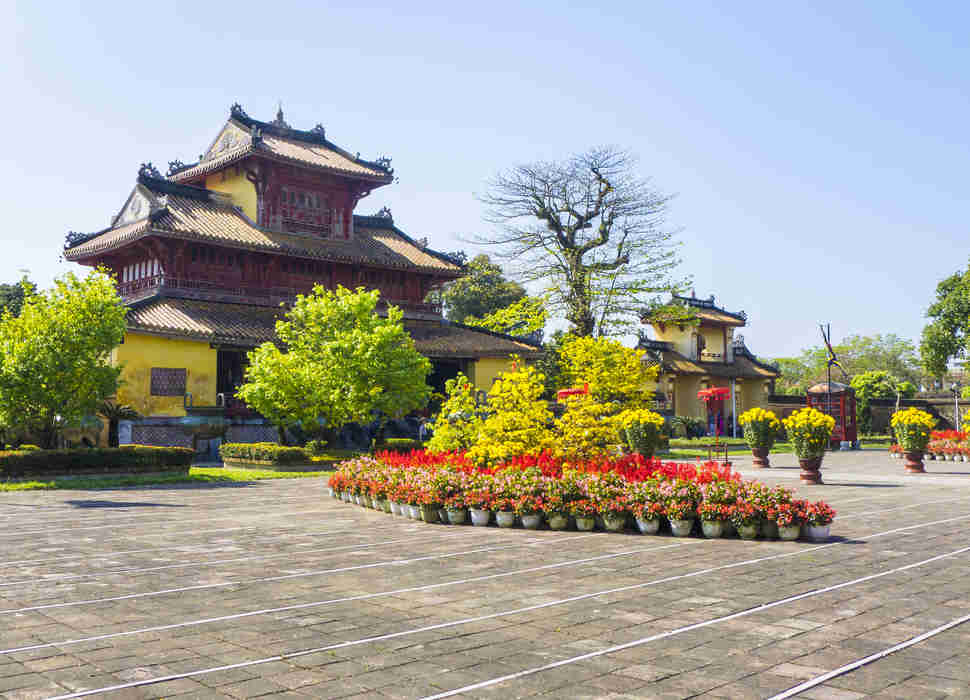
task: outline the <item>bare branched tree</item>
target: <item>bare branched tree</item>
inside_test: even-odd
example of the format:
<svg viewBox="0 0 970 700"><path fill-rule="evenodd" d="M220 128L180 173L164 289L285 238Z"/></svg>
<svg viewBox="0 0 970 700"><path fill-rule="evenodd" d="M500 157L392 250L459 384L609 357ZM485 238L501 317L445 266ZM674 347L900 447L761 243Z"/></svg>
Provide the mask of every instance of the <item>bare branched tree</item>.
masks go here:
<svg viewBox="0 0 970 700"><path fill-rule="evenodd" d="M496 247L496 256L504 260L522 281L541 283L548 291L552 308L564 314L578 335L617 335L630 332L646 306L660 303L660 297L684 288L687 282L675 283L671 277L680 260L676 253L675 232L666 227L665 212L671 197L654 190L649 181L636 173L636 159L628 151L613 147L597 147L560 162L541 162L516 166L490 179L486 193L479 198L487 207L486 219L497 227L494 235L477 238L474 242Z"/></svg>

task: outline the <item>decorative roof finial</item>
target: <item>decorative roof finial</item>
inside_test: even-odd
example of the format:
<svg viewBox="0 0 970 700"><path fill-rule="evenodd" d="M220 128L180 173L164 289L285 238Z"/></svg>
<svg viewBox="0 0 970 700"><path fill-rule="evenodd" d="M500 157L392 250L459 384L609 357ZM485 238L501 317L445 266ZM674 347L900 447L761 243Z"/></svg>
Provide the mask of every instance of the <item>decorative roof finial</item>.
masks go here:
<svg viewBox="0 0 970 700"><path fill-rule="evenodd" d="M155 168L151 162L142 163L139 169L138 174L139 178L144 177L158 179L162 179L160 172Z"/></svg>
<svg viewBox="0 0 970 700"><path fill-rule="evenodd" d="M232 105L230 109L230 117L245 117L247 116L245 112L239 103L235 101Z"/></svg>
<svg viewBox="0 0 970 700"><path fill-rule="evenodd" d="M393 221L391 210L388 206L384 206L373 216L383 218Z"/></svg>
<svg viewBox="0 0 970 700"><path fill-rule="evenodd" d="M271 124L280 128L288 129L291 127L285 122L282 108L282 104L281 99L278 103L278 110L276 115L276 119Z"/></svg>

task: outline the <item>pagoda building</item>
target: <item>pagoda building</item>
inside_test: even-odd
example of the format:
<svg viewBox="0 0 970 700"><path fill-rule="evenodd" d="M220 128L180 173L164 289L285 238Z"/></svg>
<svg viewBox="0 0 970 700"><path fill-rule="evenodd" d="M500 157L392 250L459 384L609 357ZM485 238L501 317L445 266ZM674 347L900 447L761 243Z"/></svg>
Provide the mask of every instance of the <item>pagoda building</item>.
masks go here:
<svg viewBox="0 0 970 700"><path fill-rule="evenodd" d="M515 354L533 358L542 348L531 341L445 321L440 306L425 301L429 292L463 275L462 263L412 238L397 227L388 209L368 217L354 213L362 198L395 180L389 157L368 161L330 142L321 124L308 131L290 128L280 111L271 123L253 119L237 104L231 108L229 118L196 164L170 163L166 177L148 163L141 166L133 189L106 229L90 234L69 233L63 257L84 265L105 267L115 275L120 295L128 309L128 327L123 344L115 350L113 360L124 367L118 401L133 406L144 418L133 425L130 441L145 444L188 444L189 440L172 420L205 407L222 409L236 420L227 438L236 441L274 439L275 431L233 398L245 371L247 352L258 344L275 339L275 323L288 302L315 286L379 289L382 303L399 306L418 350L432 360L431 386L442 392L444 381L462 370L478 387L486 390Z"/></svg>
<svg viewBox="0 0 970 700"><path fill-rule="evenodd" d="M658 366L657 396L666 414L692 417L704 421L709 435L740 435L740 429L736 424L736 416L753 407L767 408L769 395L774 393L775 380L781 375L778 368L759 360L746 346L743 336L735 331L747 325L747 316L743 311L733 312L717 306L713 294L707 299L674 295L670 302L685 306L689 315L682 323L666 318L662 321L645 316L643 322L650 325L655 338L641 337L639 347L647 351L646 360ZM718 388L724 389L722 398L704 400L701 393Z"/></svg>

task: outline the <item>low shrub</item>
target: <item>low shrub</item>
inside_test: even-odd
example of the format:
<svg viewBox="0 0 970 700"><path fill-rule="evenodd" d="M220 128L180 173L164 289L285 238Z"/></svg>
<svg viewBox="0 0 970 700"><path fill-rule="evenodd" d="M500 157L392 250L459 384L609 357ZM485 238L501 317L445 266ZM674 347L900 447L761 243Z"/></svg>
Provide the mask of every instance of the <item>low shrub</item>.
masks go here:
<svg viewBox="0 0 970 700"><path fill-rule="evenodd" d="M129 472L133 473L159 471L189 467L194 457L194 451L188 448L130 445L117 448L87 448L44 450L37 448L24 450L22 445L19 450L0 452L0 476L6 478L55 474L83 474L113 472Z"/></svg>
<svg viewBox="0 0 970 700"><path fill-rule="evenodd" d="M414 450L421 449L423 445L420 440L404 438L388 438L380 448L382 450L393 452L400 454L407 454Z"/></svg>
<svg viewBox="0 0 970 700"><path fill-rule="evenodd" d="M14 449L18 451L33 451L42 450L39 446L32 444L22 444Z"/></svg>
<svg viewBox="0 0 970 700"><path fill-rule="evenodd" d="M320 456L326 453L326 448L328 443L326 440L316 439L307 442L305 448L308 453L313 456Z"/></svg>
<svg viewBox="0 0 970 700"><path fill-rule="evenodd" d="M299 447L283 446L276 443L261 442L257 443L225 443L220 446L219 451L222 459L264 462L271 462L275 464L289 464L306 463L310 461L310 455L306 449Z"/></svg>

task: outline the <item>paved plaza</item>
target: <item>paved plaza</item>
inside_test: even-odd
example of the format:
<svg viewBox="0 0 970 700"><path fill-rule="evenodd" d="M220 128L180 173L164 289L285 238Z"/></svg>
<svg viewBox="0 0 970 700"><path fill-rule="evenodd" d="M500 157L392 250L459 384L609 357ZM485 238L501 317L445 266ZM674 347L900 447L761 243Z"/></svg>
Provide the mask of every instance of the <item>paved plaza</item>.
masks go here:
<svg viewBox="0 0 970 700"><path fill-rule="evenodd" d="M797 697L818 699L970 697L970 600L970 463L928 462L929 475L912 477L883 451L827 454L823 468L824 486L798 488L799 496L826 499L839 511L829 543L687 539L621 534L509 530L422 524L332 500L325 494L325 480L284 480L232 486L0 493L0 696L7 698L85 697L132 698L368 697L729 698ZM776 468L755 472L747 459L735 463L745 475L797 487L797 464L791 455L771 455Z"/></svg>

